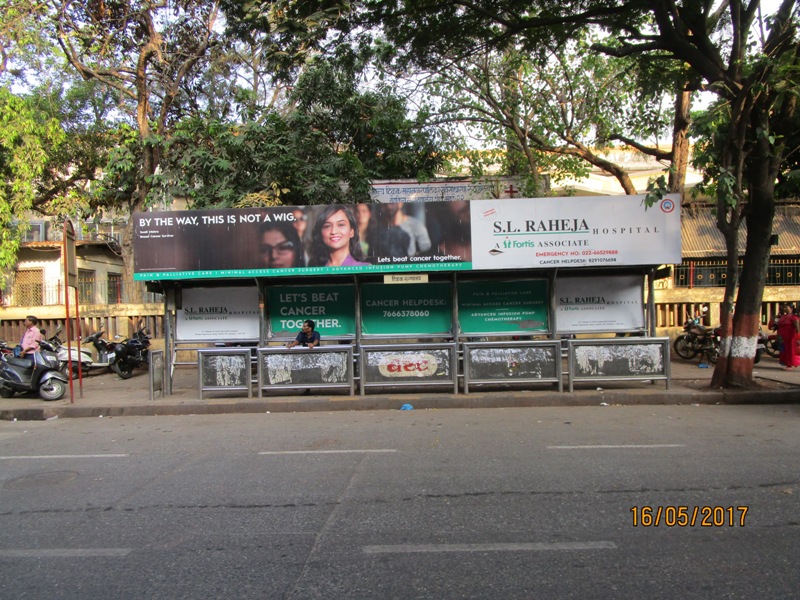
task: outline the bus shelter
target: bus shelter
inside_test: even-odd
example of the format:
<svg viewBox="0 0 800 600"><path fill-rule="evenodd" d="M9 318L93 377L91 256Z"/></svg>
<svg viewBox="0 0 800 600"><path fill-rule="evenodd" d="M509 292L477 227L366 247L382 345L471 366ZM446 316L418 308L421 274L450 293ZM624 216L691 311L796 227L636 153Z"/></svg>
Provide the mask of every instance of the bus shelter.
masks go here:
<svg viewBox="0 0 800 600"><path fill-rule="evenodd" d="M569 338L598 338L597 346L616 349L615 378L644 378L639 347L623 342L631 336L654 339L652 287L659 266L681 261L680 219L676 196L647 208L641 196L614 197L548 198L442 202L411 202L391 210L402 210L414 226L404 229L386 217L387 205L339 205L135 213L135 277L165 294L167 372L182 364L181 353L199 349L240 347L249 348L251 379L261 393L301 386L309 389L338 388L352 393L425 386L463 392L485 385L562 387L562 378L578 368L568 357ZM313 320L324 341L318 359L282 350L307 318ZM282 380L291 361L301 380Z"/></svg>

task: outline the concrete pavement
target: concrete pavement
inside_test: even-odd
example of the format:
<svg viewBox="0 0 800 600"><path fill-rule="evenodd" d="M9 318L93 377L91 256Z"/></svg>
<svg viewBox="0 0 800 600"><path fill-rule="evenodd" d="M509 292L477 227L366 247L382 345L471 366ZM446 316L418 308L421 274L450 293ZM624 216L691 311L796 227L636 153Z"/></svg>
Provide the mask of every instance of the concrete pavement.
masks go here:
<svg viewBox="0 0 800 600"><path fill-rule="evenodd" d="M760 388L755 390L713 390L709 386L713 368L700 368L697 360L672 359L671 389L667 389L664 381L652 383L634 381L576 384L574 391L568 393L566 379L561 393L551 385L520 387L504 389L470 387L470 394L456 394L424 388L397 393L371 392L364 396L351 396L344 393L302 395L302 389L292 394L283 392L258 399L255 388L251 399L243 392L209 393L201 400L197 369L193 367L178 367L174 375L172 395L150 397L148 371L138 370L131 379L122 380L112 373L93 374L83 379L82 394L78 381L73 382L73 398L69 393L60 401L45 402L34 396L15 396L10 399L0 399L0 420L44 420L53 418L138 416L157 415L367 410L397 410L408 403L415 409L614 405L784 403L800 403L800 368L786 372L775 359L765 356L753 371Z"/></svg>

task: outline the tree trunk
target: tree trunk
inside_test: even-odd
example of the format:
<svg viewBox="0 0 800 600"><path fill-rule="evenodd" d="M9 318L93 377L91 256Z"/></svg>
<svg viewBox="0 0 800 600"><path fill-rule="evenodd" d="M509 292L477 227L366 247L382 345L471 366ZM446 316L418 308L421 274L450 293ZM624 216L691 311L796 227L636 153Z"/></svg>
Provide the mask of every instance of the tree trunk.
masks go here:
<svg viewBox="0 0 800 600"><path fill-rule="evenodd" d="M743 173L748 185L748 199L744 214L747 230L747 240L736 300L736 309L731 320L723 308L723 344L712 380L712 385L726 387L750 387L754 385L753 374L754 359L761 320L761 307L770 254L770 241L775 210L774 197L774 187L780 163L780 153L772 148L767 135L760 135L753 145ZM768 113L753 109L753 120L765 131L769 131ZM732 253L732 244L736 242L726 236L728 252L728 271L738 258L738 252ZM726 285L726 301L729 291Z"/></svg>
<svg viewBox="0 0 800 600"><path fill-rule="evenodd" d="M675 104L672 149L672 160L668 183L670 192L680 194L683 198L689 155L689 140L688 133L691 120L690 114L691 104L691 91L683 90L676 95Z"/></svg>
<svg viewBox="0 0 800 600"><path fill-rule="evenodd" d="M725 238L727 252L725 293L720 311L721 343L720 354L711 381L711 387L726 387L729 363L727 359L729 351L732 329L732 322L734 302L738 286L738 256L739 216L738 211L731 209L723 213L718 212L717 225ZM717 206L719 212L719 205L725 201L718 198Z"/></svg>

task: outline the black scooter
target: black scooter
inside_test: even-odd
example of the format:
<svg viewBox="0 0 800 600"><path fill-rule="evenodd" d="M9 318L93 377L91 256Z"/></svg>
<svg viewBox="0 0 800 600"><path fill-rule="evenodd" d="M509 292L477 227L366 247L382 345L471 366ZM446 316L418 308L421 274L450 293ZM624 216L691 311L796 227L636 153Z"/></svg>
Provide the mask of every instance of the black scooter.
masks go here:
<svg viewBox="0 0 800 600"><path fill-rule="evenodd" d="M54 401L63 397L66 392L69 380L59 371L60 363L54 347L48 342L43 340L39 342L40 349L28 356L19 358L8 355L3 355L0 361L0 397L9 398L16 393L38 393L41 399L47 401Z"/></svg>

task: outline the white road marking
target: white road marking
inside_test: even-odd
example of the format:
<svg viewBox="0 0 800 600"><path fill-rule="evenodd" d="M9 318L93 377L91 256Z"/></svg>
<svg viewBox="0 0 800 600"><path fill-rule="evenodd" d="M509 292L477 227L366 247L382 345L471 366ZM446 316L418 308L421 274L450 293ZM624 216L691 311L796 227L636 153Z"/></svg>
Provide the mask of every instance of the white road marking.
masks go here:
<svg viewBox="0 0 800 600"><path fill-rule="evenodd" d="M487 543L465 544L422 544L416 545L410 544L365 546L361 549L367 554L418 553L476 552L506 552L529 551L560 551L565 550L569 551L614 549L618 547L612 542L600 541L598 542L566 542L544 543Z"/></svg>
<svg viewBox="0 0 800 600"><path fill-rule="evenodd" d="M134 550L130 548L43 548L41 549L0 549L0 558L79 558L112 557L125 557Z"/></svg>
<svg viewBox="0 0 800 600"><path fill-rule="evenodd" d="M305 454L338 454L361 453L394 453L398 451L395 449L365 449L363 450L331 450L287 451L265 451L257 453L260 455L282 455Z"/></svg>
<svg viewBox="0 0 800 600"><path fill-rule="evenodd" d="M27 460L50 459L69 459L92 458L116 458L129 457L131 454L90 454L86 455L38 455L16 456L0 456L0 460Z"/></svg>
<svg viewBox="0 0 800 600"><path fill-rule="evenodd" d="M565 449L569 450L580 449L638 449L661 448L680 448L686 446L683 444L665 444L637 445L631 444L629 445L587 445L547 446L547 449L556 450Z"/></svg>

